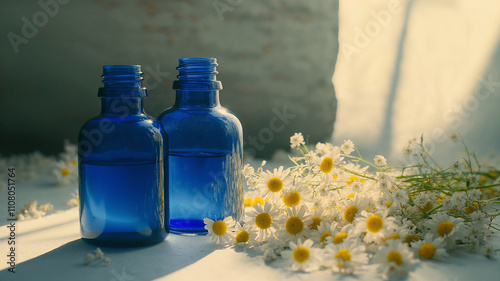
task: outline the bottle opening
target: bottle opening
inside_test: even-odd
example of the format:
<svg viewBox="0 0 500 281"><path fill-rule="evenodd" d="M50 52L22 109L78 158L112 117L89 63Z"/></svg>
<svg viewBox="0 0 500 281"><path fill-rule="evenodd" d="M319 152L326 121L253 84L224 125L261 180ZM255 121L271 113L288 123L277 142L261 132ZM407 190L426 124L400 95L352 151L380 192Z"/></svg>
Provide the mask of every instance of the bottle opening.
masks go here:
<svg viewBox="0 0 500 281"><path fill-rule="evenodd" d="M102 81L105 87L100 88L98 96L103 97L116 97L120 96L127 97L125 96L134 97L143 97L147 96L146 89L141 86L142 77L143 73L140 65L107 65L103 67Z"/></svg>
<svg viewBox="0 0 500 281"><path fill-rule="evenodd" d="M190 90L218 90L222 89L222 85L220 81L217 81L216 75L219 73L215 70L218 65L216 58L181 58L179 61L179 65L177 68L179 75L177 75L178 80L173 82L173 89Z"/></svg>

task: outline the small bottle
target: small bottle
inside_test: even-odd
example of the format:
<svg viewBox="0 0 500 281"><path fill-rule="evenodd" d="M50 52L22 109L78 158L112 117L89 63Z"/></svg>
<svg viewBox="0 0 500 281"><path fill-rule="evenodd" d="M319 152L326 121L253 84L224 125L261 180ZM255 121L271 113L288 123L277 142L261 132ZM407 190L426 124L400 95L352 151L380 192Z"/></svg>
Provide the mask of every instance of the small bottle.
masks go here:
<svg viewBox="0 0 500 281"><path fill-rule="evenodd" d="M80 130L78 144L79 167L80 223L82 239L96 245L116 247L133 247L153 244L164 240L168 232L168 186L166 160L168 147L166 134L159 122L144 113L143 100L147 95L146 88L141 86L142 74L141 65L109 65L103 67L103 85L98 92L102 107L101 114L85 123Z"/></svg>
<svg viewBox="0 0 500 281"><path fill-rule="evenodd" d="M219 100L219 90L223 88L221 82L216 79L217 72L216 68L218 64L215 58L180 58L178 68L179 74L173 84L176 94L175 104L160 115L158 119L164 127L169 137L170 232L188 235L202 235L208 233L204 228L203 218L208 218L216 220L231 216L236 220L241 220L243 216L243 200L244 192L241 172L242 160L242 127L236 116L220 105Z"/></svg>

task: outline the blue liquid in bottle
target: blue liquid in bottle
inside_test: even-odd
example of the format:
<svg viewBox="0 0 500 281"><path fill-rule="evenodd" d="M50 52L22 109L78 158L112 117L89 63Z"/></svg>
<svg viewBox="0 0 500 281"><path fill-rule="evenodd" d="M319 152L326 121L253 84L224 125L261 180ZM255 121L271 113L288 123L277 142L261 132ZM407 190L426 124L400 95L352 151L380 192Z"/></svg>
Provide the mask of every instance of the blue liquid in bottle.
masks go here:
<svg viewBox="0 0 500 281"><path fill-rule="evenodd" d="M122 66L105 66L103 77L104 87L98 91L102 101L102 111L100 115L88 121L82 128L79 135L79 160L80 180L79 184L80 204L80 223L82 239L96 245L115 247L131 247L148 245L163 241L168 233L168 189L166 177L167 138L161 124L144 113L142 101L146 94L146 89L140 86L142 72L140 66L126 65Z"/></svg>
<svg viewBox="0 0 500 281"><path fill-rule="evenodd" d="M169 166L170 232L187 235L202 235L208 233L204 228L203 218L208 218L216 220L231 216L236 220L241 220L243 216L243 184L241 175L242 155L242 127L237 117L219 104L219 91L222 87L220 82L216 80L216 58L185 58L179 60L179 80L173 83L176 90L176 100L174 105L161 114L158 118L169 135Z"/></svg>

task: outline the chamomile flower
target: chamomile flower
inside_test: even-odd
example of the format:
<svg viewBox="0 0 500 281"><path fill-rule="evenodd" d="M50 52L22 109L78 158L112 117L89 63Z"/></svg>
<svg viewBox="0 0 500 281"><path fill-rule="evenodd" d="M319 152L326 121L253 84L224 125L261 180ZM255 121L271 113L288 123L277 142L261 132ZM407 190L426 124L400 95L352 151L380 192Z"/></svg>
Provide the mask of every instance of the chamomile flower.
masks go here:
<svg viewBox="0 0 500 281"><path fill-rule="evenodd" d="M342 219L347 223L352 223L357 214L366 209L366 200L360 196L358 195L353 196L355 197L350 197L345 200L341 203L342 209L340 210L342 214Z"/></svg>
<svg viewBox="0 0 500 281"><path fill-rule="evenodd" d="M297 184L297 185L287 190L283 190L282 200L283 204L287 207L291 207L300 205L307 201L311 201L312 197L312 193L311 193L310 189L303 185L299 184Z"/></svg>
<svg viewBox="0 0 500 281"><path fill-rule="evenodd" d="M254 172L254 168L248 164L247 164L243 167L242 172L243 176L246 178L253 176L255 171Z"/></svg>
<svg viewBox="0 0 500 281"><path fill-rule="evenodd" d="M457 175L461 173L464 167L464 165L459 161L454 161L449 168L452 173Z"/></svg>
<svg viewBox="0 0 500 281"><path fill-rule="evenodd" d="M479 182L479 175L475 174L469 174L467 177L468 180L470 184L470 186L476 186Z"/></svg>
<svg viewBox="0 0 500 281"><path fill-rule="evenodd" d="M373 213L369 213L365 211L362 211L359 216L357 216L355 220L355 224L354 233L359 234L366 233L363 239L364 242L368 243L372 242L379 243L384 238L388 237L392 234L395 227L395 217L387 217L387 209L385 212Z"/></svg>
<svg viewBox="0 0 500 281"><path fill-rule="evenodd" d="M456 192L458 193L453 193L450 199L451 207L451 208L456 210L460 210L464 208L467 200L467 196L465 192Z"/></svg>
<svg viewBox="0 0 500 281"><path fill-rule="evenodd" d="M257 250L262 253L263 256L265 261L272 261L278 259L286 245L282 240L277 239L273 236L261 245L257 247Z"/></svg>
<svg viewBox="0 0 500 281"><path fill-rule="evenodd" d="M280 214L278 210L274 208L269 202L265 202L263 206L259 204L254 204L254 210L247 213L246 220L246 224L253 225L258 233L256 240L260 242L267 240L271 237L275 237L274 236L278 228L278 226L275 221L278 220Z"/></svg>
<svg viewBox="0 0 500 281"><path fill-rule="evenodd" d="M411 146L413 145L409 144L405 146L402 150L403 154L408 157L409 157L415 154L415 149Z"/></svg>
<svg viewBox="0 0 500 281"><path fill-rule="evenodd" d="M246 247L254 245L255 239L256 241L256 236L257 236L254 229L251 225L247 224L243 225L242 226L240 222L236 222L234 229L234 238L233 243L236 245L240 247Z"/></svg>
<svg viewBox="0 0 500 281"><path fill-rule="evenodd" d="M354 227L350 224L348 224L341 228L335 228L330 237L326 237L326 240L327 244L333 243L335 245L343 243L346 239L351 238L358 238L356 237L360 235L354 235L352 231Z"/></svg>
<svg viewBox="0 0 500 281"><path fill-rule="evenodd" d="M291 148L300 147L300 146L305 144L303 135L301 134L303 133L295 133L290 139Z"/></svg>
<svg viewBox="0 0 500 281"><path fill-rule="evenodd" d="M259 187L259 179L258 179L255 177L249 177L247 181L247 185L249 190L257 190Z"/></svg>
<svg viewBox="0 0 500 281"><path fill-rule="evenodd" d="M482 194L481 190L477 189L474 189L467 191L467 194L470 200L474 201L478 201L482 195Z"/></svg>
<svg viewBox="0 0 500 281"><path fill-rule="evenodd" d="M310 216L311 220L310 224L308 225L309 229L315 229L317 230L319 225L324 221L326 221L330 219L331 218L327 218L327 213L324 208L320 207L319 208L315 208L310 212Z"/></svg>
<svg viewBox="0 0 500 281"><path fill-rule="evenodd" d="M495 249L491 244L487 244L482 247L481 252L488 258L492 259L496 257L497 255L497 253L496 252L500 249Z"/></svg>
<svg viewBox="0 0 500 281"><path fill-rule="evenodd" d="M280 166L278 169L274 168L273 172L268 171L262 172L262 177L259 183L259 185L265 197L275 201L279 199L282 195L285 188L289 188L292 184L291 178L288 177L290 170L288 169L283 169L283 166Z"/></svg>
<svg viewBox="0 0 500 281"><path fill-rule="evenodd" d="M325 264L329 267L331 266L333 271L340 272L345 274L349 274L356 270L360 268L368 262L368 257L366 253L365 245L361 244L358 239L347 239L345 243L333 244L328 244L325 249L326 255L325 253L326 259Z"/></svg>
<svg viewBox="0 0 500 281"><path fill-rule="evenodd" d="M409 196L407 191L403 189L398 189L391 193L392 204L395 206L398 206L406 204L408 201Z"/></svg>
<svg viewBox="0 0 500 281"><path fill-rule="evenodd" d="M310 152L304 155L304 159L307 165L308 164L312 164L316 162L318 157L317 153L313 152L315 151L310 151Z"/></svg>
<svg viewBox="0 0 500 281"><path fill-rule="evenodd" d="M53 170L52 169L52 174L58 185L69 185L77 181L78 177L78 171L77 173L76 163L74 166L72 162L62 161L55 162L55 166Z"/></svg>
<svg viewBox="0 0 500 281"><path fill-rule="evenodd" d="M386 237L382 238L382 241L386 242L388 240L395 240L400 239L402 240L407 237L410 231L405 227L402 227L398 226L394 228L392 233L391 233Z"/></svg>
<svg viewBox="0 0 500 281"><path fill-rule="evenodd" d="M315 151L317 154L322 155L326 154L332 150L333 149L333 145L329 143L324 143L318 142L315 147L316 150Z"/></svg>
<svg viewBox="0 0 500 281"><path fill-rule="evenodd" d="M378 182L385 181L392 181L393 179L393 177L389 174L385 172L377 172L375 176L375 177Z"/></svg>
<svg viewBox="0 0 500 281"><path fill-rule="evenodd" d="M303 242L302 243L302 239L298 239L297 243L290 242L290 250L286 250L281 253L282 257L285 259L287 263L291 265L290 269L293 271L297 271L310 272L314 271L319 270L322 260L321 254L319 249L313 247L313 240L308 239Z"/></svg>
<svg viewBox="0 0 500 281"><path fill-rule="evenodd" d="M410 271L415 268L418 261L413 258L413 254L407 245L399 240L391 240L387 242L387 246L381 246L375 253L373 259L373 263L378 265L377 271L385 275L392 276L390 275L400 276L400 277L405 275Z"/></svg>
<svg viewBox="0 0 500 281"><path fill-rule="evenodd" d="M286 215L280 219L280 225L285 226L278 233L279 237L285 241L296 241L300 238L301 239L308 236L309 232L309 226L312 222L311 218L307 213L307 209L305 205L302 205L298 207L287 208Z"/></svg>
<svg viewBox="0 0 500 281"><path fill-rule="evenodd" d="M71 207L74 207L79 205L79 195L78 190L75 190L75 191L71 193L72 198L66 202L66 206L67 205Z"/></svg>
<svg viewBox="0 0 500 281"><path fill-rule="evenodd" d="M209 237L211 242L215 244L222 244L231 243L233 238L231 232L234 225L234 221L231 216L221 220L216 220L216 221L206 218L203 220L205 224L205 228L208 232Z"/></svg>
<svg viewBox="0 0 500 281"><path fill-rule="evenodd" d="M332 236L332 233L336 233L335 232L338 228L338 223L335 222L331 223L324 221L322 221L317 227L317 229L312 230L310 233L310 239L314 241L317 244L324 246L328 243L328 239L327 238Z"/></svg>
<svg viewBox="0 0 500 281"><path fill-rule="evenodd" d="M431 233L427 233L423 240L418 241L411 244L411 248L414 250L416 255L422 259L433 260L431 259L438 260L444 260L448 255L443 247L447 244L442 237L434 238Z"/></svg>
<svg viewBox="0 0 500 281"><path fill-rule="evenodd" d="M347 140L345 140L343 144L342 144L340 148L341 148L342 152L347 155L351 154L355 149L354 142L349 139Z"/></svg>
<svg viewBox="0 0 500 281"><path fill-rule="evenodd" d="M418 208L422 209L425 209L429 203L432 203L432 200L430 194L425 192L422 192L418 194L413 198L413 202Z"/></svg>
<svg viewBox="0 0 500 281"><path fill-rule="evenodd" d="M315 163L319 165L319 170L322 174L327 175L325 178L329 180L333 180L332 173L331 175L332 171L334 174L338 173L337 169L335 167L340 164L344 158L342 157L341 156L339 147L335 146L330 151L326 153L321 157L317 159L317 163Z"/></svg>
<svg viewBox="0 0 500 281"><path fill-rule="evenodd" d="M381 167L387 165L387 161L385 157L381 155L376 155L374 159L374 161L375 165Z"/></svg>
<svg viewBox="0 0 500 281"><path fill-rule="evenodd" d="M316 198L321 197L325 197L329 195L330 195L332 187L331 184L330 184L325 181L326 182L322 182L319 186L316 187L316 191L315 189L317 195Z"/></svg>
<svg viewBox="0 0 500 281"><path fill-rule="evenodd" d="M426 221L425 225L430 232L436 237L442 237L445 241L447 245L447 249L453 249L456 245L456 240L463 237L463 219L450 216L443 212L439 212L430 216L431 219Z"/></svg>

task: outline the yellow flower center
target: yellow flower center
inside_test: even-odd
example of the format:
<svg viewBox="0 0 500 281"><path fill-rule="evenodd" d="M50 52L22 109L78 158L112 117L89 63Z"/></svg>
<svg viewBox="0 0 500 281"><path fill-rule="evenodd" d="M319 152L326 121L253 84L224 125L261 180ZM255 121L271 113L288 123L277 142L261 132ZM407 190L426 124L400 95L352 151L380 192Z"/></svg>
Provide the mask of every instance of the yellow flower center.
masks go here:
<svg viewBox="0 0 500 281"><path fill-rule="evenodd" d="M419 255L421 258L428 259L432 259L434 256L437 248L436 247L436 246L430 243L426 243L422 245L419 250Z"/></svg>
<svg viewBox="0 0 500 281"><path fill-rule="evenodd" d="M353 198L355 195L355 193L350 193L348 196L347 194L347 198Z"/></svg>
<svg viewBox="0 0 500 281"><path fill-rule="evenodd" d="M347 238L347 233L345 232L340 232L340 233L334 236L333 241L334 244L338 244L342 243L345 238Z"/></svg>
<svg viewBox="0 0 500 281"><path fill-rule="evenodd" d="M400 264L401 266L403 262L402 255L397 251L390 251L387 256L388 262L394 262L399 266Z"/></svg>
<svg viewBox="0 0 500 281"><path fill-rule="evenodd" d="M367 230L373 233L377 233L378 232L382 229L383 225L383 221L381 217L377 215L371 215L367 220Z"/></svg>
<svg viewBox="0 0 500 281"><path fill-rule="evenodd" d="M274 193L276 193L282 190L283 186L283 183L281 179L277 177L270 178L267 184L268 190Z"/></svg>
<svg viewBox="0 0 500 281"><path fill-rule="evenodd" d="M268 199L265 200L267 201L265 201L260 197L255 197L253 204L253 205L257 204L264 205L265 203L266 202L267 202Z"/></svg>
<svg viewBox="0 0 500 281"><path fill-rule="evenodd" d="M303 228L303 224L302 220L299 217L295 216L291 216L286 222L286 228L287 232L293 235L296 235L302 232Z"/></svg>
<svg viewBox="0 0 500 281"><path fill-rule="evenodd" d="M293 191L288 195L283 196L283 201L286 206L290 207L298 205L301 201L301 197L300 193L296 191Z"/></svg>
<svg viewBox="0 0 500 281"><path fill-rule="evenodd" d="M430 201L426 203L423 207L424 208L418 208L421 210L419 211L426 212L430 211L433 207L433 203Z"/></svg>
<svg viewBox="0 0 500 281"><path fill-rule="evenodd" d="M338 180L338 176L334 174L333 173L333 178L334 180Z"/></svg>
<svg viewBox="0 0 500 281"><path fill-rule="evenodd" d="M253 203L253 200L250 198L246 198L244 201L244 206L247 207L251 207Z"/></svg>
<svg viewBox="0 0 500 281"><path fill-rule="evenodd" d="M358 209L356 206L348 206L344 212L344 216L345 220L352 224L353 221L355 216L359 210Z"/></svg>
<svg viewBox="0 0 500 281"><path fill-rule="evenodd" d="M61 174L64 176L66 176L70 174L70 170L67 168L62 168L61 170Z"/></svg>
<svg viewBox="0 0 500 281"><path fill-rule="evenodd" d="M351 255L349 251L350 250L344 249L341 250L340 249L336 255L336 258L339 258L345 261L350 261L351 259Z"/></svg>
<svg viewBox="0 0 500 281"><path fill-rule="evenodd" d="M409 245L411 245L412 242L415 242L420 240L420 237L417 235L409 235L405 237L405 241L403 242L405 242Z"/></svg>
<svg viewBox="0 0 500 281"><path fill-rule="evenodd" d="M312 222L309 226L310 229L315 229L317 230L319 225L321 224L322 220L321 218L317 217L312 217Z"/></svg>
<svg viewBox="0 0 500 281"><path fill-rule="evenodd" d="M350 177L349 177L347 181L347 185L349 185L349 186L356 180L361 180L356 176L352 176Z"/></svg>
<svg viewBox="0 0 500 281"><path fill-rule="evenodd" d="M241 230L235 235L235 239L237 243L241 243L241 242L245 243L248 242L250 237L248 232L245 230Z"/></svg>
<svg viewBox="0 0 500 281"><path fill-rule="evenodd" d="M333 168L333 159L330 157L325 157L322 161L320 165L320 169L323 173L327 174L331 172Z"/></svg>
<svg viewBox="0 0 500 281"><path fill-rule="evenodd" d="M267 213L260 213L256 216L255 221L255 223L258 228L262 229L266 229L270 227L272 223L272 217Z"/></svg>
<svg viewBox="0 0 500 281"><path fill-rule="evenodd" d="M309 258L310 257L310 253L309 249L303 246L299 246L294 250L293 255L294 260L300 263L306 262Z"/></svg>
<svg viewBox="0 0 500 281"><path fill-rule="evenodd" d="M75 160L72 160L70 161L73 166L77 166L75 165L77 164Z"/></svg>
<svg viewBox="0 0 500 281"><path fill-rule="evenodd" d="M325 240L326 238L331 236L331 232L325 232L321 235L320 240L320 242L325 242Z"/></svg>
<svg viewBox="0 0 500 281"><path fill-rule="evenodd" d="M382 241L386 241L392 239L399 239L400 237L398 233L394 233L392 236L385 238L382 239Z"/></svg>
<svg viewBox="0 0 500 281"><path fill-rule="evenodd" d="M440 236L444 236L448 234L452 231L455 226L453 223L449 222L446 221L439 224L437 228L437 231Z"/></svg>
<svg viewBox="0 0 500 281"><path fill-rule="evenodd" d="M478 202L473 202L472 205L473 206L467 207L463 210L468 214L470 214L478 210L479 206Z"/></svg>
<svg viewBox="0 0 500 281"><path fill-rule="evenodd" d="M217 222L216 220L212 226L212 230L216 236L217 235L220 236L225 234L227 229L227 226L225 222L221 220L218 220Z"/></svg>

